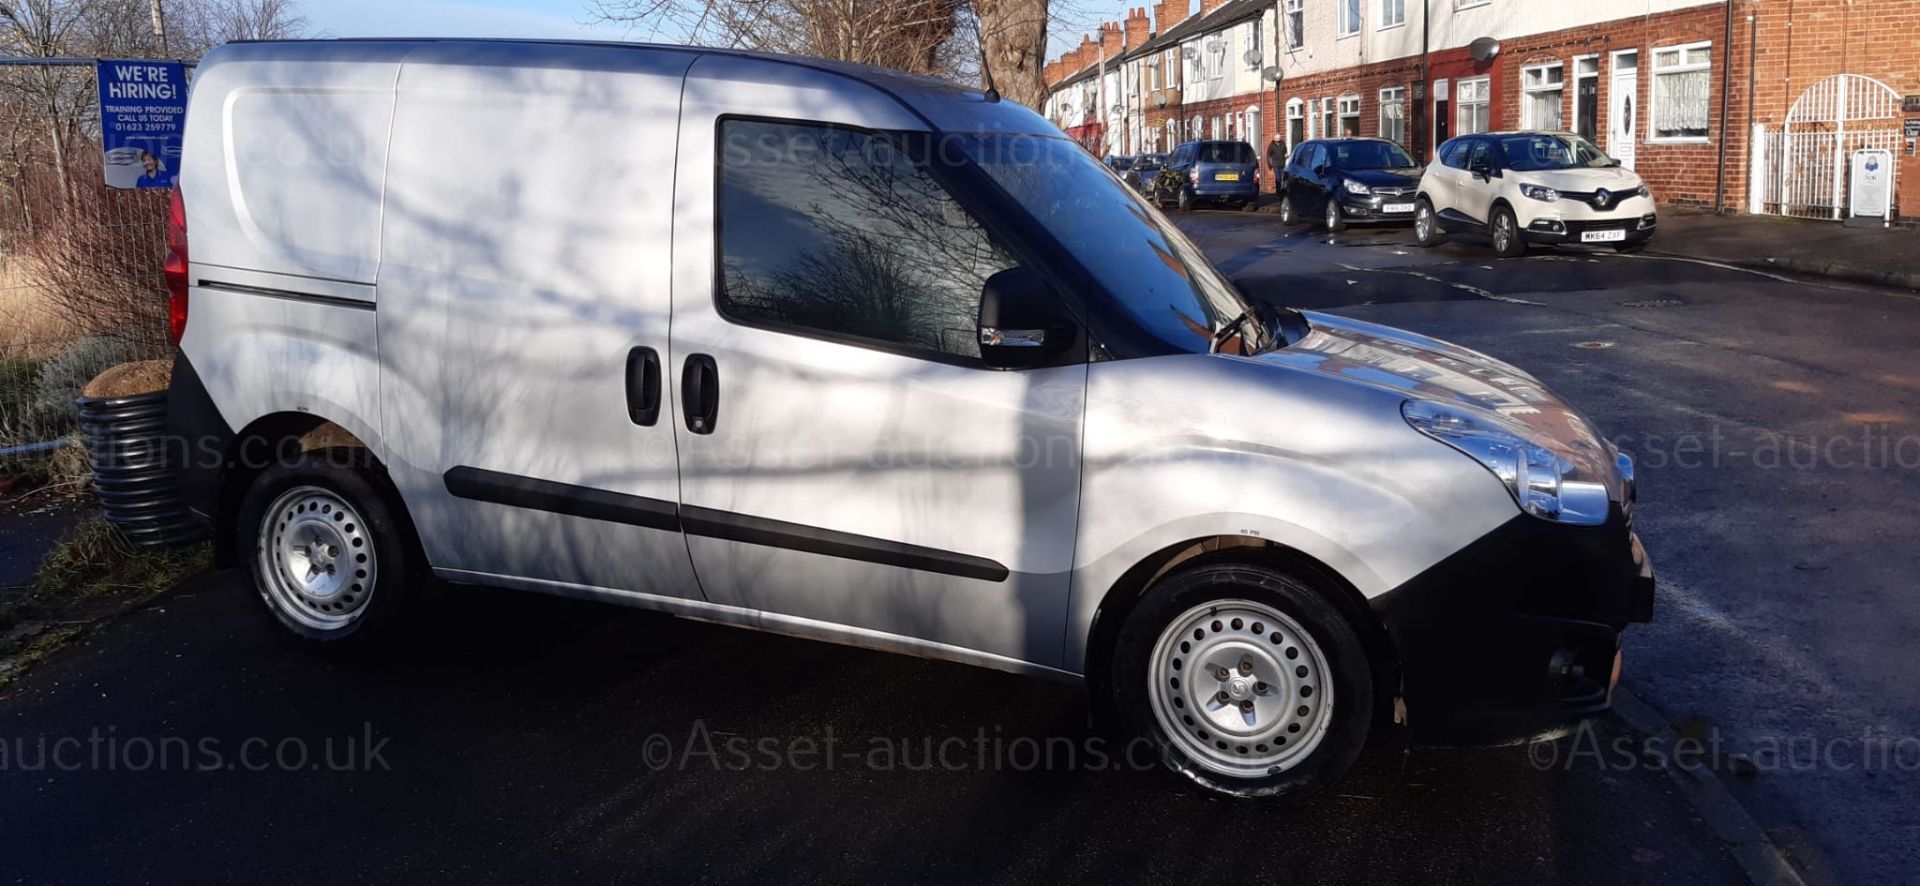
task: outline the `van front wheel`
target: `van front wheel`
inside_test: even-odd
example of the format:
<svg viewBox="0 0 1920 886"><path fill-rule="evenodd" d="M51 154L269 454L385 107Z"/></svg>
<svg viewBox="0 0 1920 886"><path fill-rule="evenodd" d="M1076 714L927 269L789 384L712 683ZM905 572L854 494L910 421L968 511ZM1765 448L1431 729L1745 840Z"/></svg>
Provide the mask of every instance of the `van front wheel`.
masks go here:
<svg viewBox="0 0 1920 886"><path fill-rule="evenodd" d="M266 612L296 637L320 646L361 645L388 632L406 609L423 564L384 487L360 450L331 449L304 453L292 461L272 466L255 480L243 499L236 548L246 560L248 576Z"/></svg>
<svg viewBox="0 0 1920 886"><path fill-rule="evenodd" d="M1283 573L1245 564L1210 564L1179 571L1151 588L1131 615L1116 650L1111 685L1117 707L1155 747L1166 766L1208 791L1240 798L1301 794L1328 785L1346 772L1364 747L1373 717L1373 683L1370 662L1353 627L1322 593Z"/></svg>

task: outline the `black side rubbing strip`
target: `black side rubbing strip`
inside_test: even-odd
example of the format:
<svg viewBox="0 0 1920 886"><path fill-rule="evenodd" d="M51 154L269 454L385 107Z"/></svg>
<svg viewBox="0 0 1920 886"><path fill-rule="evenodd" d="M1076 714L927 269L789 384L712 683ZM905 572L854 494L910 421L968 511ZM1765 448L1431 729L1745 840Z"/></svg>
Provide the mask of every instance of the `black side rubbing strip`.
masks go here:
<svg viewBox="0 0 1920 886"><path fill-rule="evenodd" d="M373 301L270 288L241 285L202 279L196 283L198 288L318 304L362 310L372 311L377 308Z"/></svg>
<svg viewBox="0 0 1920 886"><path fill-rule="evenodd" d="M446 472L444 479L448 491L456 497L675 532L681 528L676 504L672 502L467 467L459 466Z"/></svg>
<svg viewBox="0 0 1920 886"><path fill-rule="evenodd" d="M943 550L728 512L683 505L680 512L682 526L688 534L788 549L828 556L998 582L1006 580L1010 574L1008 568L992 560Z"/></svg>

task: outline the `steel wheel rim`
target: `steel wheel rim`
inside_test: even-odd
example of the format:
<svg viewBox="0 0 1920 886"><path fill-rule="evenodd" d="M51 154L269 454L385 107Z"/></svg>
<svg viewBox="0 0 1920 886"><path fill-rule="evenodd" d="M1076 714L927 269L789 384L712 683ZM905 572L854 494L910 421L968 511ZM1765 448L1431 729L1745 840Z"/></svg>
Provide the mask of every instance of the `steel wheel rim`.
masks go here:
<svg viewBox="0 0 1920 886"><path fill-rule="evenodd" d="M299 486L282 493L265 511L259 530L256 555L261 595L277 612L305 627L323 631L340 630L353 622L365 612L376 584L378 560L371 534L361 514L337 494L317 486Z"/></svg>
<svg viewBox="0 0 1920 886"><path fill-rule="evenodd" d="M1423 206L1418 210L1416 220L1416 233L1419 238L1426 239L1431 238L1432 220L1432 211Z"/></svg>
<svg viewBox="0 0 1920 886"><path fill-rule="evenodd" d="M1313 754L1331 726L1334 700L1327 658L1319 643L1295 619L1264 603L1236 599L1210 602L1193 608L1171 621L1156 643L1151 658L1148 693L1153 714L1172 744L1197 766L1217 774L1242 778L1262 777L1286 771Z"/></svg>

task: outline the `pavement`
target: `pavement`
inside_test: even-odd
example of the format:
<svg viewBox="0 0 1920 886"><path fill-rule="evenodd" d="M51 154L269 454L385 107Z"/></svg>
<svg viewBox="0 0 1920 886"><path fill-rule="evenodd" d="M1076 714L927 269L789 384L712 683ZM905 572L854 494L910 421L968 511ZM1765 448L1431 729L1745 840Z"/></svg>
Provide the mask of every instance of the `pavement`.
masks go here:
<svg viewBox="0 0 1920 886"><path fill-rule="evenodd" d="M1662 205L1658 234L1647 248L1651 254L1690 258L1776 273L1809 276L1874 286L1920 290L1920 230L1913 227L1848 227L1837 222L1740 213L1719 215L1707 210ZM1270 193L1262 197L1260 213L1277 215L1278 203Z"/></svg>
<svg viewBox="0 0 1920 886"><path fill-rule="evenodd" d="M26 502L0 499L0 525L6 528L0 535L0 589L22 587L31 582L47 552L51 550L64 532L80 519L86 503L60 500Z"/></svg>
<svg viewBox="0 0 1920 886"><path fill-rule="evenodd" d="M1088 734L1080 689L966 667L785 638L574 601L482 589L446 589L433 603L434 619L406 649L370 658L317 656L282 639L233 576L209 573L37 667L0 699L0 883L225 882L509 883L558 880L686 882L1357 882L1496 883L1677 881L1734 885L1749 881L1665 773L1644 765L1611 765L1572 752L1636 741L1611 720L1566 749L1371 752L1333 792L1285 804L1210 799Z"/></svg>
<svg viewBox="0 0 1920 886"><path fill-rule="evenodd" d="M1539 250L1518 261L1497 260L1486 245L1461 236L1422 251L1405 228L1357 229L1342 235L1281 227L1273 216L1202 212L1181 217L1181 225L1247 292L1276 303L1329 310L1454 340L1526 368L1570 400L1639 460L1641 500L1635 520L1661 578L1655 623L1627 632L1625 681L1644 699L1709 747L1731 790L1814 882L1913 882L1920 857L1920 691L1908 653L1919 639L1920 514L1907 503L1920 499L1920 370L1913 369L1913 343L1920 340L1920 297L1908 291L1731 267L1717 262L1596 250Z"/></svg>

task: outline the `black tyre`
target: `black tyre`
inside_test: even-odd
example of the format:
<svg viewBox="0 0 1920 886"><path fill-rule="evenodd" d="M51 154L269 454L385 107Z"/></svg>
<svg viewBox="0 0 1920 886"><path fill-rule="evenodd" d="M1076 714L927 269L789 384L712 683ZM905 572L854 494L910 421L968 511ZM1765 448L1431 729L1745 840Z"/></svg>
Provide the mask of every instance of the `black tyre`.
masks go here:
<svg viewBox="0 0 1920 886"><path fill-rule="evenodd" d="M1192 210L1194 202L1194 198L1191 191L1183 187L1179 192L1177 196L1177 207L1180 212L1188 212Z"/></svg>
<svg viewBox="0 0 1920 886"><path fill-rule="evenodd" d="M1613 247L1617 252L1625 254L1637 254L1643 252L1648 244L1648 240L1634 243L1623 243L1617 244Z"/></svg>
<svg viewBox="0 0 1920 886"><path fill-rule="evenodd" d="M1286 226L1292 226L1298 224L1298 217L1290 196L1282 196L1280 200L1279 213L1281 223Z"/></svg>
<svg viewBox="0 0 1920 886"><path fill-rule="evenodd" d="M245 559L245 571L268 615L299 639L321 646L364 645L384 637L402 620L425 577L425 560L388 482L359 450L333 449L307 453L262 472L245 494L236 528L236 552Z"/></svg>
<svg viewBox="0 0 1920 886"><path fill-rule="evenodd" d="M1257 199L1250 199L1241 204L1240 209L1245 212L1255 212L1258 208L1258 200Z"/></svg>
<svg viewBox="0 0 1920 886"><path fill-rule="evenodd" d="M1528 245L1518 228L1516 216L1510 207L1502 205L1494 208L1490 222L1490 234L1496 254L1503 258L1517 258L1526 254Z"/></svg>
<svg viewBox="0 0 1920 886"><path fill-rule="evenodd" d="M1207 791L1238 797L1297 795L1338 781L1364 749L1375 714L1373 668L1353 627L1323 593L1287 574L1259 566L1221 562L1187 567L1165 578L1148 591L1130 615L1117 644L1109 686L1114 707L1135 734L1149 738L1168 767Z"/></svg>
<svg viewBox="0 0 1920 886"><path fill-rule="evenodd" d="M1344 213L1337 199L1328 197L1324 223L1325 229L1330 233L1338 233L1347 230L1347 224Z"/></svg>
<svg viewBox="0 0 1920 886"><path fill-rule="evenodd" d="M1417 244L1425 249L1438 244L1445 232L1431 203L1424 197L1418 201L1414 224L1414 229Z"/></svg>

